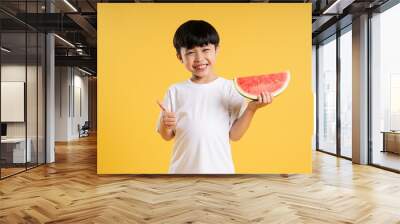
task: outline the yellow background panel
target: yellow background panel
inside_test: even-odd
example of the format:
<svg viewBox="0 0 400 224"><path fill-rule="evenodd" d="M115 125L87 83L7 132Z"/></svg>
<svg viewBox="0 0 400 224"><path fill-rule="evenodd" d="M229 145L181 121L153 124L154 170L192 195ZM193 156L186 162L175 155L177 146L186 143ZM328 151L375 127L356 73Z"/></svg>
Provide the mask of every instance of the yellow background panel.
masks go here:
<svg viewBox="0 0 400 224"><path fill-rule="evenodd" d="M220 50L217 58L215 70L218 75L230 79L236 76L253 75L290 70L291 74L291 81L285 92L277 97L272 104L258 110L248 131L240 141L231 143L236 173L311 173L311 151L313 124L313 100L311 84L311 4L265 4L261 3L239 4L165 4L140 3L130 4L98 4L98 169L98 174L152 174L167 173L172 152L173 141L165 142L155 130L157 120L160 110L156 103L157 98L161 100L170 85L188 79L191 75L177 59L172 42L173 36L178 26L190 19L206 20L214 26L220 35Z"/></svg>

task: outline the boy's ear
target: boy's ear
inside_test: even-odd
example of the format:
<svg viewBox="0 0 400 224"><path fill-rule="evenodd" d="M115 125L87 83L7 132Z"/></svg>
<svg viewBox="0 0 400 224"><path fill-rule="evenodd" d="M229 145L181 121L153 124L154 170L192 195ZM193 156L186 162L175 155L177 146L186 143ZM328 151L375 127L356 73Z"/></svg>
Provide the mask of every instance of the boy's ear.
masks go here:
<svg viewBox="0 0 400 224"><path fill-rule="evenodd" d="M216 54L218 54L220 47L218 46L216 46L215 49Z"/></svg>
<svg viewBox="0 0 400 224"><path fill-rule="evenodd" d="M176 55L178 59L182 64L183 62L182 58L180 54L181 53L177 53Z"/></svg>

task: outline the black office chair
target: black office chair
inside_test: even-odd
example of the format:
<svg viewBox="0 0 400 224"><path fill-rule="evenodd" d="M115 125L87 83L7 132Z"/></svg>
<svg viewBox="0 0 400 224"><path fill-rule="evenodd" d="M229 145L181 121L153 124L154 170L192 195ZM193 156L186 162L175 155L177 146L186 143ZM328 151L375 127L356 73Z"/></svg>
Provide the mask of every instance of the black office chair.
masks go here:
<svg viewBox="0 0 400 224"><path fill-rule="evenodd" d="M85 121L84 125L80 127L79 123L78 126L79 134L79 138L81 137L85 137L89 136L89 130L90 128L89 121Z"/></svg>

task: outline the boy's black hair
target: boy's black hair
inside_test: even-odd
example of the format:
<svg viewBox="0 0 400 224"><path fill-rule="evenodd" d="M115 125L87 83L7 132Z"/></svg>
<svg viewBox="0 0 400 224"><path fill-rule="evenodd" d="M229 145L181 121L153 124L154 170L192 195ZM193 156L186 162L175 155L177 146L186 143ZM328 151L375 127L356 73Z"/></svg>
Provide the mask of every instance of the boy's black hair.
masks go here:
<svg viewBox="0 0 400 224"><path fill-rule="evenodd" d="M173 39L173 43L175 48L178 55L180 54L180 50L183 46L188 49L191 49L197 46L203 46L209 44L213 44L216 48L219 43L219 36L216 30L212 25L205 21L201 20L189 20L181 25L176 31Z"/></svg>

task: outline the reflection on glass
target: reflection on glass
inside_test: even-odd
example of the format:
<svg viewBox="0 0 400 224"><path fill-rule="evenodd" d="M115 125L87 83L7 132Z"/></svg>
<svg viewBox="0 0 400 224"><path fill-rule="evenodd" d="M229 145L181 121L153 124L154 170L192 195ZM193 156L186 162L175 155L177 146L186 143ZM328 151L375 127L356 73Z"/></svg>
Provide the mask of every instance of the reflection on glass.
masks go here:
<svg viewBox="0 0 400 224"><path fill-rule="evenodd" d="M352 34L351 30L341 35L340 40L340 66L341 70L340 87L340 109L341 131L341 155L351 158L352 156Z"/></svg>
<svg viewBox="0 0 400 224"><path fill-rule="evenodd" d="M400 130L400 65L399 61L400 43L399 45L400 34L397 29L400 18L400 5L397 5L392 8L380 14L374 15L372 19L372 84L372 109L371 113L372 119L372 163L393 169L400 170L400 133L396 132Z"/></svg>
<svg viewBox="0 0 400 224"><path fill-rule="evenodd" d="M319 66L318 73L318 91L319 118L318 143L319 149L327 152L336 153L336 41L334 37L333 40L329 42L319 46L318 51L318 62Z"/></svg>
<svg viewBox="0 0 400 224"><path fill-rule="evenodd" d="M2 171L1 169L2 178L25 170L26 161L29 161L31 152L29 147L26 143L26 121L24 116L25 108L24 104L26 85L26 46L25 42L26 34L21 32L22 33L2 33L1 38L1 43L3 48L6 48L10 51L1 51L1 103L1 122L6 125L7 131L6 135L1 139L1 161Z"/></svg>
<svg viewBox="0 0 400 224"><path fill-rule="evenodd" d="M0 178L3 178L45 162L45 62L46 55L45 52L45 35L39 31L16 21L4 13L0 12L0 17L9 22L0 28L1 39L0 43L2 48L0 61L1 69L1 114L2 138L0 146ZM0 1L0 7L5 7L20 15L26 12L31 13L45 13L45 0L39 1Z"/></svg>

